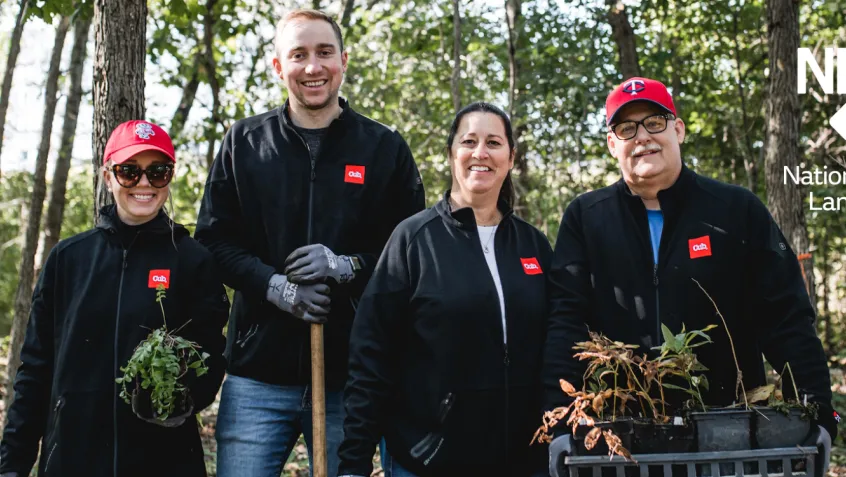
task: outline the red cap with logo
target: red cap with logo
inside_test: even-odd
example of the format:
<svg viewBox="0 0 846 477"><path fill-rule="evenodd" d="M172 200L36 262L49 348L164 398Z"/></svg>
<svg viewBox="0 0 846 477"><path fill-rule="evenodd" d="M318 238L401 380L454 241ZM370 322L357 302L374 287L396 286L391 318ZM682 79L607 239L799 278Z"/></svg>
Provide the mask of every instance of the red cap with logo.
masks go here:
<svg viewBox="0 0 846 477"><path fill-rule="evenodd" d="M168 134L159 126L144 120L131 120L121 124L113 130L107 142L104 153L104 164L110 160L115 164L119 164L144 151L151 150L159 151L175 163L175 152L173 144Z"/></svg>
<svg viewBox="0 0 846 477"><path fill-rule="evenodd" d="M609 126L613 121L615 116L620 109L627 104L636 101L645 101L653 103L659 106L668 112L676 116L676 110L672 98L665 85L659 81L641 77L634 77L625 81L614 89L608 96L606 100L606 122Z"/></svg>

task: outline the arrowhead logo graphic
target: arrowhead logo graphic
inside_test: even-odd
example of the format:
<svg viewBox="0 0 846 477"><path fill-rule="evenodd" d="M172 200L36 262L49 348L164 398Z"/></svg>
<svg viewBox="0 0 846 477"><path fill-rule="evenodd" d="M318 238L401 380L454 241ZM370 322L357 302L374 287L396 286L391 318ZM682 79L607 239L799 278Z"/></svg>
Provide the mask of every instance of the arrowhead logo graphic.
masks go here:
<svg viewBox="0 0 846 477"><path fill-rule="evenodd" d="M842 137L846 140L846 105L843 105L830 119L830 124L833 129Z"/></svg>

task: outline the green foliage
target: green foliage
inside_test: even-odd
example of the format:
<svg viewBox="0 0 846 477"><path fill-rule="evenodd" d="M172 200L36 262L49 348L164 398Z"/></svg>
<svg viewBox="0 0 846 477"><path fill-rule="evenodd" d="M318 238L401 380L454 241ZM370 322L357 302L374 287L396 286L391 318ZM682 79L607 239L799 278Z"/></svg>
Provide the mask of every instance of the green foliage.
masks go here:
<svg viewBox="0 0 846 477"><path fill-rule="evenodd" d="M119 369L125 374L115 380L121 387L120 397L129 404L133 394L141 390L150 390L152 408L157 419L164 421L176 410L176 405L187 396L187 389L181 381L192 369L198 378L209 371L205 363L208 353L200 353L198 345L177 335L179 330L169 331L162 302L166 295L165 287L160 284L157 288L156 300L161 306L164 326L151 332L136 348L127 364Z"/></svg>
<svg viewBox="0 0 846 477"><path fill-rule="evenodd" d="M654 375L660 387L668 389L680 390L688 394L692 399L685 404L685 409L705 410L706 406L701 394L702 390L708 390L709 383L704 373L709 369L698 361L694 349L700 346L713 342L706 333L711 330L717 328L717 325L709 325L701 330L686 331L684 325L680 333L674 335L670 329L662 323L661 327L664 340L661 346L652 348L661 352L656 361L657 371ZM684 387L666 381L672 377L680 378L688 385Z"/></svg>
<svg viewBox="0 0 846 477"><path fill-rule="evenodd" d="M31 174L19 172L10 174L6 172L0 182L0 272L3 278L0 282L0 334L6 335L10 332L14 306L14 298L18 280L18 272L25 222L21 219L26 217L30 192L33 183Z"/></svg>

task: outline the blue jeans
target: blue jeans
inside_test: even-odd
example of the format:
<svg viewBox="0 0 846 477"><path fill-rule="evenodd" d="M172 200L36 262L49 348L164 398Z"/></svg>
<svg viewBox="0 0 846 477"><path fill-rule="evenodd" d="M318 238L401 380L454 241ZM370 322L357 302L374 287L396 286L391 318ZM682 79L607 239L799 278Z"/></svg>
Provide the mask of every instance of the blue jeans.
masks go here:
<svg viewBox="0 0 846 477"><path fill-rule="evenodd" d="M223 385L216 430L217 452L217 476L222 477L279 477L301 433L307 445L311 474L312 450L312 422L311 389L306 386L281 386L268 384L243 377L228 375ZM343 438L343 408L341 392L326 392L326 428L328 477L336 477L339 465L338 449Z"/></svg>
<svg viewBox="0 0 846 477"><path fill-rule="evenodd" d="M416 477L416 475L401 467L390 455L387 451L384 439L382 439L379 445L379 449L381 457L382 466L385 477Z"/></svg>

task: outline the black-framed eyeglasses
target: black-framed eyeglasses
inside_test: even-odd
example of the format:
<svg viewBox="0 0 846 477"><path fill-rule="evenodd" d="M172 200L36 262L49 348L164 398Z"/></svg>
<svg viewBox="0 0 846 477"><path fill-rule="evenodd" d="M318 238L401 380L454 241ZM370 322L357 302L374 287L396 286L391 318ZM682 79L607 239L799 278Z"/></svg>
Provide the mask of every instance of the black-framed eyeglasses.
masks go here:
<svg viewBox="0 0 846 477"><path fill-rule="evenodd" d="M630 120L621 122L612 126L611 129L617 138L621 140L628 140L634 138L637 134L638 126L641 125L651 134L656 134L665 131L670 120L674 119L673 114L659 113L647 117L639 121Z"/></svg>
<svg viewBox="0 0 846 477"><path fill-rule="evenodd" d="M146 174L148 180L151 186L155 188L162 188L168 185L173 176L175 166L171 163L157 163L151 165L144 169L137 165L133 164L118 164L112 166L112 171L119 185L126 188L131 188L136 186L140 182L141 174Z"/></svg>

